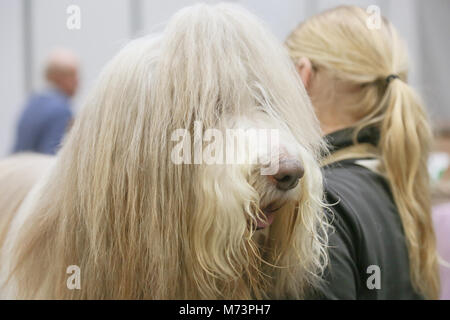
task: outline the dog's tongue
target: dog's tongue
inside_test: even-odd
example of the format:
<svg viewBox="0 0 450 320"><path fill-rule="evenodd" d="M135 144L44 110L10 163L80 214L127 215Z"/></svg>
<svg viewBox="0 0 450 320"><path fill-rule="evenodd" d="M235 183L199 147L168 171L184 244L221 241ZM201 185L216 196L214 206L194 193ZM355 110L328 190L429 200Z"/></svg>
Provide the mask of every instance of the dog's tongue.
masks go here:
<svg viewBox="0 0 450 320"><path fill-rule="evenodd" d="M262 220L258 220L257 225L257 229L260 229L265 228L271 225L274 219L274 212L271 212L266 214L265 213L266 219L267 222L266 222Z"/></svg>

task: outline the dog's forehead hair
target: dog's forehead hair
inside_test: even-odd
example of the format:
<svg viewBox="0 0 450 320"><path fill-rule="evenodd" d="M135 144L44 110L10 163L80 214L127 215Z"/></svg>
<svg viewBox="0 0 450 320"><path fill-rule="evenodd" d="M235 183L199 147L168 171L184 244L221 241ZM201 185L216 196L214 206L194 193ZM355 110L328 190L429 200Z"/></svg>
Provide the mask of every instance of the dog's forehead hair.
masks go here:
<svg viewBox="0 0 450 320"><path fill-rule="evenodd" d="M250 148L257 148L257 154L260 156L264 156L267 151L275 151L281 157L295 157L299 158L301 154L301 142L297 141L293 134L283 121L260 110L256 110L253 114L236 118L233 119L231 126L235 129L240 130L237 134L243 134L246 140L256 139L258 143L250 143Z"/></svg>

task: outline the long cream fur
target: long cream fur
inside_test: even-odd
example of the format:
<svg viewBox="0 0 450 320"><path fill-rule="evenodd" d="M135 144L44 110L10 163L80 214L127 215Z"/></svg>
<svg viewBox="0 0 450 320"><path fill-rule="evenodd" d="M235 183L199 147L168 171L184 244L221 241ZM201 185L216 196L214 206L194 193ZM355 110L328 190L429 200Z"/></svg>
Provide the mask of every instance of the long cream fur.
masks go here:
<svg viewBox="0 0 450 320"><path fill-rule="evenodd" d="M307 290L316 283L327 262L324 210L322 204L322 177L316 160L322 148L318 124L304 89L284 49L255 17L235 6L221 4L217 6L199 5L182 10L173 17L162 35L146 37L131 42L106 66L48 173L44 173L18 209L29 187L27 182L0 178L1 189L7 184L24 187L17 195L0 196L3 241L0 253L0 295L5 298L83 299L201 299L302 298ZM201 121L204 128L224 129L243 127L278 128L281 133L280 149L295 155L303 164L306 173L296 188L286 192L279 191L252 165L173 164L170 157L175 143L170 138L174 129L185 128L192 132L194 121ZM274 200L284 204L261 241L257 241L258 232L252 225L260 216L261 208ZM81 289L69 290L66 285L68 265L78 265L81 271ZM25 174L24 168L36 160L29 155L13 169ZM36 164L35 172L43 172Z"/></svg>

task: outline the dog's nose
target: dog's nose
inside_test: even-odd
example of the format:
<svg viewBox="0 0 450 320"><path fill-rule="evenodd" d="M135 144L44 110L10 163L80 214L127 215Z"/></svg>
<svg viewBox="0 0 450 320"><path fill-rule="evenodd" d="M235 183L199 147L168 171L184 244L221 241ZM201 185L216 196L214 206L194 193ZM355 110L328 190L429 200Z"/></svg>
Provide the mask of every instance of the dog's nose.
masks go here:
<svg viewBox="0 0 450 320"><path fill-rule="evenodd" d="M300 161L296 160L285 160L281 161L280 160L278 173L272 176L276 182L276 187L281 190L287 191L296 187L299 181L299 179L303 177L304 173L304 169Z"/></svg>

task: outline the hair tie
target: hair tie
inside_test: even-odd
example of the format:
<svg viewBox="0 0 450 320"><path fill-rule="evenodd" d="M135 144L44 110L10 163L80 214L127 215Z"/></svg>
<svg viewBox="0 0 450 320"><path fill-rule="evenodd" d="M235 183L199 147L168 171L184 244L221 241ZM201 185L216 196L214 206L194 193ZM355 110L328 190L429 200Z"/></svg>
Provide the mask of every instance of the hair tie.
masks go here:
<svg viewBox="0 0 450 320"><path fill-rule="evenodd" d="M399 78L399 76L395 74L393 74L389 75L386 79L386 84L389 84L391 80Z"/></svg>

